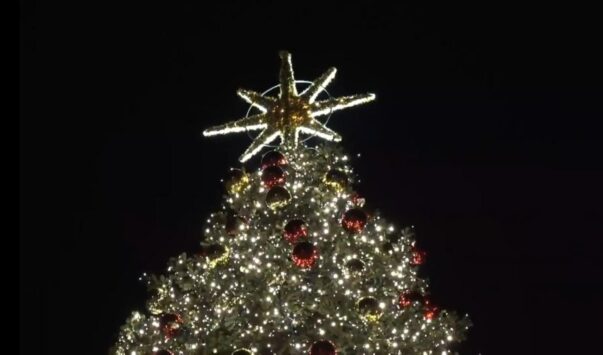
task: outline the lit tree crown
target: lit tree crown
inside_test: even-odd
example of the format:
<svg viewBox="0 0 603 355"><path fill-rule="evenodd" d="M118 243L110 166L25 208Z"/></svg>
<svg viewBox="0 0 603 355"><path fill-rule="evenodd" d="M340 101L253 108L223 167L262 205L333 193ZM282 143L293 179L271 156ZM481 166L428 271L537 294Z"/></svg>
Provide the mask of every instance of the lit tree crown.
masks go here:
<svg viewBox="0 0 603 355"><path fill-rule="evenodd" d="M280 96L270 97L240 89L239 94L263 113L206 130L205 135L261 129L261 133L240 159L244 162L277 137L281 137L281 147L263 155L259 168L247 171L232 169L224 182L226 192L220 209L207 218L199 251L192 255L183 254L170 260L166 275L145 277L152 294L147 303L147 313L134 312L122 328L112 353L118 355L374 355L451 355L450 349L464 337L470 321L431 303L427 281L418 274L418 267L425 262L425 253L416 247L413 227L398 228L364 205L366 201L353 189L357 180L347 156L340 145L326 142L310 149L297 141L299 133L313 134L331 141L338 141L340 137L314 118L329 112L372 100L375 95L370 94L316 101L318 94L334 76L335 69L330 69L301 93L297 93L289 53L281 52Z"/></svg>

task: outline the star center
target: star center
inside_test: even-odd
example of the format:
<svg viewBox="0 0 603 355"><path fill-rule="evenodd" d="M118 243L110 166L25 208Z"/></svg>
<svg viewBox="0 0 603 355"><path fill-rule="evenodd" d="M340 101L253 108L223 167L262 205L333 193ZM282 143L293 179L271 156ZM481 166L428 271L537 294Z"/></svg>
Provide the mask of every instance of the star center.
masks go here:
<svg viewBox="0 0 603 355"><path fill-rule="evenodd" d="M308 123L312 120L310 104L302 98L298 97L291 97L289 98L279 100L278 104L273 107L268 116L273 122L275 128L283 132L296 130L294 129Z"/></svg>

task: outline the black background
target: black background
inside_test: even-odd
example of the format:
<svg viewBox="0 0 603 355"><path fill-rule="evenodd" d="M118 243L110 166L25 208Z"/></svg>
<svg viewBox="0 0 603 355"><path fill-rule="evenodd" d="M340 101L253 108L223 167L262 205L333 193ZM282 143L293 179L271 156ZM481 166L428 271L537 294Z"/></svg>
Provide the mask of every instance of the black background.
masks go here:
<svg viewBox="0 0 603 355"><path fill-rule="evenodd" d="M353 163L363 180L358 190L388 219L400 225L416 225L419 244L430 254L422 273L431 280L433 295L442 306L469 314L475 325L459 350L465 354L538 354L601 353L603 289L598 261L603 257L601 238L603 165L600 122L603 116L598 26L595 9L546 5L528 7L524 4L419 6L356 3L336 4L201 2L181 6L173 2L21 3L20 26L20 342L22 354L103 354L115 340L118 329L132 309L142 309L147 296L138 276L143 272L162 272L169 257L196 250L203 219L220 205L220 180L249 142L245 135L204 140L199 133L206 127L242 116L248 107L234 95L239 86L260 91L277 83L279 49L291 50L297 78L311 80L333 65L340 70L329 91L336 96L371 91L379 97L375 103L335 114L329 124L344 137L342 144L351 154L362 153Z"/></svg>

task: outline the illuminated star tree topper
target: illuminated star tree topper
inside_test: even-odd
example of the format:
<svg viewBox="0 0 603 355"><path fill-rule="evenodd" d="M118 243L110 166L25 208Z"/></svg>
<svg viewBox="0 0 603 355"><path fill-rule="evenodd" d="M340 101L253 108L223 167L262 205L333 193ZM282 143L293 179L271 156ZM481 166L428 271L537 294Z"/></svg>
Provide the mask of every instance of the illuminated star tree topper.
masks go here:
<svg viewBox="0 0 603 355"><path fill-rule="evenodd" d="M282 145L295 147L299 143L299 133L317 136L326 140L335 141L341 141L341 136L321 123L315 118L339 110L369 102L375 99L375 94L363 94L332 98L320 101L315 100L335 76L336 68L330 68L307 88L302 93L298 94L293 71L290 52L280 51L281 65L279 79L280 92L278 97L265 96L255 91L240 89L237 92L243 99L262 112L231 122L206 129L203 133L204 136L210 136L258 130L262 131L238 160L245 162L260 151L264 146L269 144L279 137Z"/></svg>

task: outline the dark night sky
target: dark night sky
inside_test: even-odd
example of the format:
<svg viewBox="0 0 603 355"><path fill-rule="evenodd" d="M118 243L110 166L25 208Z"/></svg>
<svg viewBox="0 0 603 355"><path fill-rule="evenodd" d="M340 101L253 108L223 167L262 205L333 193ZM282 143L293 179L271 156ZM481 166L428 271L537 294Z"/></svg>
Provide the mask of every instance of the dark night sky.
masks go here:
<svg viewBox="0 0 603 355"><path fill-rule="evenodd" d="M594 9L503 5L420 7L397 5L348 4L340 8L329 5L263 5L210 4L197 1L195 5L137 2L87 4L22 3L20 19L20 264L21 354L103 354L114 341L119 327L132 309L142 309L147 294L137 277L143 272L162 272L169 257L196 250L203 219L220 206L220 180L249 142L244 135L208 140L199 136L202 128L244 115L247 106L234 94L239 86L261 91L277 82L279 48L291 50L298 79L313 79L331 65L340 69L329 91L337 96L367 91L375 92L379 99L373 104L333 115L330 126L342 134L345 149L363 156L353 163L363 180L358 189L388 219L400 225L416 225L419 243L430 255L422 273L430 278L435 299L446 308L469 313L475 325L460 350L464 354L567 354L600 349L603 288L601 277L603 172L600 122L603 118L600 43Z"/></svg>

